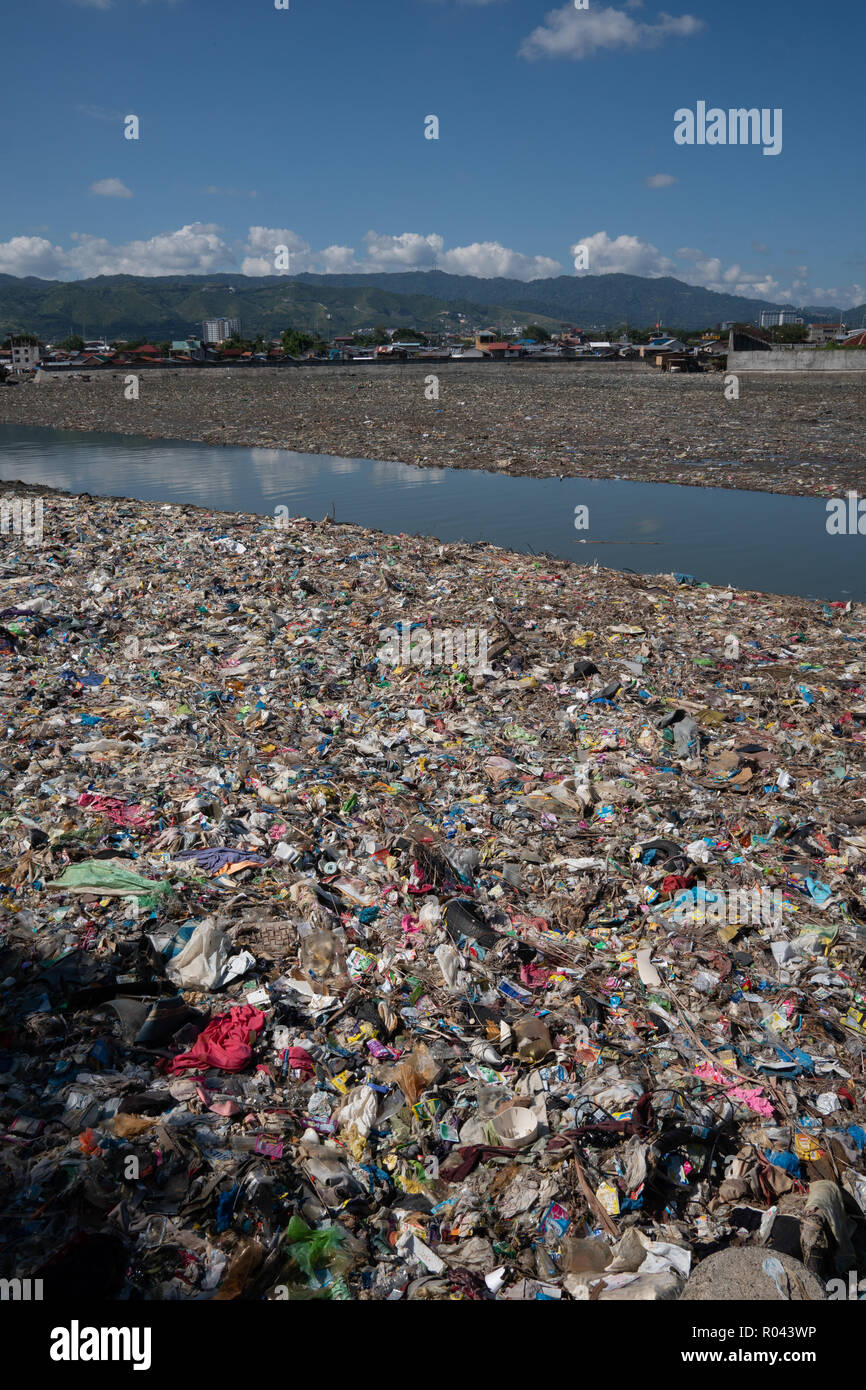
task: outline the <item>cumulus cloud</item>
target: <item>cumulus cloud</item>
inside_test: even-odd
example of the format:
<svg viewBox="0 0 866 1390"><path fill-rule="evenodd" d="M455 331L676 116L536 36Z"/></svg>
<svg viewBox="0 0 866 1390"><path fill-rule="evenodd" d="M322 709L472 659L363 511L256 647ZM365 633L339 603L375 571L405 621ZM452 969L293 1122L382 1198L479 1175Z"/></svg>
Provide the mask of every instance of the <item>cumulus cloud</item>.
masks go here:
<svg viewBox="0 0 866 1390"><path fill-rule="evenodd" d="M206 273L230 267L233 262L233 252L220 233L221 229L213 224L193 223L172 232L160 234L146 240L136 240L120 246L112 245L107 239L74 233L71 238L75 245L70 256L78 275L121 274L151 276L191 273Z"/></svg>
<svg viewBox="0 0 866 1390"><path fill-rule="evenodd" d="M578 11L571 2L559 9L550 11L542 24L530 33L518 49L519 56L532 60L539 58L567 58L582 60L604 49L635 49L655 47L670 37L688 37L705 28L703 21L691 15L672 16L662 11L655 22L638 21L622 9L593 7Z"/></svg>
<svg viewBox="0 0 866 1390"><path fill-rule="evenodd" d="M611 239L605 230L585 237L570 249L574 256L580 247L585 247L588 254L588 267L577 274L612 274L617 273L651 277L670 275L676 271L675 262L664 256L658 248L636 236L622 235Z"/></svg>
<svg viewBox="0 0 866 1390"><path fill-rule="evenodd" d="M866 303L866 286L858 282L852 282L841 288L833 287L813 287L810 291L809 297L810 301L819 304L838 305L844 308L851 307L859 307Z"/></svg>
<svg viewBox="0 0 866 1390"><path fill-rule="evenodd" d="M385 234L372 230L365 233L361 252L349 246L335 245L316 251L291 229L249 228L247 240L241 251L241 270L245 275L297 274L307 271L322 273L377 272L398 272L436 268L455 274L486 277L503 276L525 280L550 277L563 273L562 264L548 257L527 255L494 242L482 242L446 249L442 235L413 233ZM276 249L283 245L290 251L289 268L275 269Z"/></svg>
<svg viewBox="0 0 866 1390"><path fill-rule="evenodd" d="M246 242L240 249L240 267L242 275L253 276L264 276L277 274L292 275L315 269L310 244L290 229L279 229L256 226L249 228ZM276 264L278 248L287 247L289 254L289 268L277 269Z"/></svg>
<svg viewBox="0 0 866 1390"><path fill-rule="evenodd" d="M814 287L810 283L808 266L799 265L782 277L765 269L751 270L737 262L728 265L719 257L709 255L699 248L684 246L677 249L673 257L667 256L656 246L635 236L623 235L612 238L604 230L581 238L571 249L575 255L580 245L588 250L588 265L578 275L626 274L652 278L671 276L686 283L718 292L782 303L804 304L825 302L851 305L861 303L862 286L856 284L828 289Z"/></svg>
<svg viewBox="0 0 866 1390"><path fill-rule="evenodd" d="M678 182L675 176L664 173L660 173L647 177L644 181L645 185L650 188L664 188L669 187Z"/></svg>
<svg viewBox="0 0 866 1390"><path fill-rule="evenodd" d="M363 238L366 248L365 260L369 268L382 271L397 271L431 267L443 253L444 239L436 234L423 235L415 233L405 233L398 235L385 235L369 230Z"/></svg>
<svg viewBox="0 0 866 1390"><path fill-rule="evenodd" d="M134 196L131 191L119 178L106 178L95 182L90 185L90 193L99 196L115 198L130 198Z"/></svg>
<svg viewBox="0 0 866 1390"><path fill-rule="evenodd" d="M452 249L439 257L439 268L451 273L487 277L499 276L524 280L547 278L563 274L563 266L549 257L529 256L507 248L496 242L483 242Z"/></svg>
<svg viewBox="0 0 866 1390"><path fill-rule="evenodd" d="M16 237L0 245L0 271L12 275L67 280L107 274L123 274L149 276L190 273L204 273L235 267L233 248L220 236L220 229L214 225L197 223L144 240L138 240L119 245L110 243L107 239L73 232L69 249L54 245L43 237Z"/></svg>
<svg viewBox="0 0 866 1390"><path fill-rule="evenodd" d="M69 262L68 253L45 238L36 236L17 236L4 243L0 243L0 273L21 277L32 276L45 279L72 278L74 271Z"/></svg>
<svg viewBox="0 0 866 1390"><path fill-rule="evenodd" d="M236 271L245 276L297 275L306 271L324 273L426 270L435 262L438 268L454 274L534 280L565 274L562 264L548 257L527 255L494 242L480 242L446 249L440 234L404 233L395 235L367 232L361 249L335 244L319 250L290 228L249 227L244 238L228 238L220 225L194 222L176 230L119 245L89 234L74 233L67 248L38 235L18 236L0 245L0 274L66 280L113 274L156 276ZM802 264L789 271L752 270L736 262L729 264L697 247L682 246L671 256L638 236L601 231L583 237L570 249L573 258L581 245L588 251L588 267L577 274L625 274L654 278L668 276L716 291L779 302L852 306L866 301L864 285L856 283L840 287L811 286L808 267ZM289 268L275 268L277 247L289 248Z"/></svg>

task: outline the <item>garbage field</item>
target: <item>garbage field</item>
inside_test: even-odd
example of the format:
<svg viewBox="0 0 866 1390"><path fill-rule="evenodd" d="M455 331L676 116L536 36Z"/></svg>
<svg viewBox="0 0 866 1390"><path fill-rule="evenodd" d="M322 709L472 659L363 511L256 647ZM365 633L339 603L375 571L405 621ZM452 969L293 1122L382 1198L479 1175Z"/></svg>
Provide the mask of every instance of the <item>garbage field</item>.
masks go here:
<svg viewBox="0 0 866 1390"><path fill-rule="evenodd" d="M691 575L643 577L500 550L301 519L286 521L137 502L47 495L41 547L7 534L0 557L0 1277L43 1281L47 1296L134 1300L819 1300L866 1274L866 776L866 626L864 607L710 588Z"/></svg>
<svg viewBox="0 0 866 1390"><path fill-rule="evenodd" d="M485 469L512 476L614 478L836 498L861 487L866 396L862 378L846 374L743 375L737 400L727 399L725 373L670 375L643 363L529 362L414 363L283 368L148 369L140 374L140 397L130 400L125 393L126 372L49 373L0 390L0 422L83 431L96 431L402 462L420 466Z"/></svg>

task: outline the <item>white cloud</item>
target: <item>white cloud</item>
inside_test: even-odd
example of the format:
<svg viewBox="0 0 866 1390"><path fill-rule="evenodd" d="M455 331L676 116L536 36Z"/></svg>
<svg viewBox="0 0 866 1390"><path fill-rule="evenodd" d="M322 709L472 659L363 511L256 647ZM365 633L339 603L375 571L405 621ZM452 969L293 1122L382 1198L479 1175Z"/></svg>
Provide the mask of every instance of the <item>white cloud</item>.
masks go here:
<svg viewBox="0 0 866 1390"><path fill-rule="evenodd" d="M833 288L813 287L808 296L810 302L817 304L838 305L843 308L858 307L866 303L866 286L858 282L853 282L841 288Z"/></svg>
<svg viewBox="0 0 866 1390"><path fill-rule="evenodd" d="M669 37L685 37L693 35L705 27L703 21L691 15L675 16L662 12L655 22L643 22L635 19L624 10L591 7L585 10L577 10L571 2L548 13L543 24L537 27L523 42L518 55L531 60L544 57L582 60L601 50L621 48L633 49L655 47Z"/></svg>
<svg viewBox="0 0 866 1390"><path fill-rule="evenodd" d="M249 228L246 242L240 249L241 260L240 264L241 274L249 276L263 276L281 274L289 276L314 269L310 244L290 229L278 229L257 226ZM275 266L277 247L286 246L290 254L289 269L278 271Z"/></svg>
<svg viewBox="0 0 866 1390"><path fill-rule="evenodd" d="M92 119L110 123L121 122L125 119L121 112L102 107L98 105L78 103L76 108L80 113Z"/></svg>
<svg viewBox="0 0 866 1390"><path fill-rule="evenodd" d="M649 176L644 180L645 185L650 188L663 188L670 187L679 181L675 177L669 174L662 173Z"/></svg>
<svg viewBox="0 0 866 1390"><path fill-rule="evenodd" d="M133 193L119 178L108 178L94 182L90 186L90 193L99 196L114 198L133 198Z"/></svg>
<svg viewBox="0 0 866 1390"><path fill-rule="evenodd" d="M206 274L239 269L246 276L274 276L276 247L287 246L291 254L288 276L310 271L321 273L393 271L427 269L433 262L448 273L486 277L501 276L527 281L566 273L560 263L548 257L528 255L489 241L445 249L443 238L437 234L405 233L393 236L370 231L364 236L362 253L349 246L334 245L318 250L289 228L250 227L243 241L228 239L218 224L195 223L146 239L117 244L93 235L73 233L70 247L62 247L41 236L17 236L0 245L0 273L63 280L113 274L150 276ZM839 287L816 287L810 283L808 267L802 264L789 271L751 270L736 262L730 264L695 247L682 246L671 256L640 237L601 231L583 237L570 249L573 257L579 244L588 248L589 266L582 274L625 274L654 278L666 276L716 291L783 303L857 305L866 301L866 288L857 282Z"/></svg>
<svg viewBox="0 0 866 1390"><path fill-rule="evenodd" d="M635 236L623 235L612 238L603 231L582 237L571 249L573 255L581 245L588 249L588 267L578 275L626 274L652 278L671 276L686 283L723 293L778 302L803 303L835 300L843 305L857 303L856 292L860 287L852 285L842 290L819 290L809 286L808 266L797 266L793 277L781 280L766 270L752 271L737 263L726 265L721 258L708 255L699 248L683 246L677 249L673 258L666 255L656 246Z"/></svg>
<svg viewBox="0 0 866 1390"><path fill-rule="evenodd" d="M32 276L45 279L72 278L74 272L66 253L60 246L53 246L45 237L17 236L0 245L0 273L23 277Z"/></svg>
<svg viewBox="0 0 866 1390"><path fill-rule="evenodd" d="M396 271L423 268L431 268L441 255L444 245L443 238L436 234L423 235L415 233L404 233L396 236L380 234L370 230L363 238L367 251L365 262L370 269L385 271Z"/></svg>
<svg viewBox="0 0 866 1390"><path fill-rule="evenodd" d="M347 273L355 269L354 248L335 244L322 250L318 253L319 273Z"/></svg>
<svg viewBox="0 0 866 1390"><path fill-rule="evenodd" d="M205 273L232 267L233 251L220 235L220 228L213 224L194 223L172 232L157 235L147 240L138 240L115 247L105 239L82 234L73 234L72 239L76 244L70 255L78 274L85 276L105 274L122 274L150 276L190 273Z"/></svg>
<svg viewBox="0 0 866 1390"><path fill-rule="evenodd" d="M205 194L226 197L237 197L254 199L258 197L258 191L238 188L232 186L226 187L222 187L214 185L208 185L203 190Z"/></svg>
<svg viewBox="0 0 866 1390"><path fill-rule="evenodd" d="M363 238L364 250L358 255L352 247L336 245L315 252L306 242L290 229L249 228L247 241L241 252L241 270L245 275L298 274L308 270L319 273L378 272L398 272L436 268L450 273L485 277L504 276L526 280L549 277L564 272L560 263L547 257L525 255L494 242L476 243L446 250L442 236L437 234L406 233L394 235L368 231ZM277 272L274 267L276 248L281 245L289 247L291 268Z"/></svg>
<svg viewBox="0 0 866 1390"><path fill-rule="evenodd" d="M0 246L0 270L10 274L69 279L104 274L128 274L151 276L185 273L196 274L237 268L243 276L294 275L305 272L327 273L426 270L435 266L450 273L487 277L500 276L528 280L563 274L562 264L548 257L527 255L494 242L479 242L446 250L440 234L405 233L392 235L369 231L363 238L363 250L358 254L354 247L336 244L317 250L290 228L249 227L244 241L230 241L217 224L196 223L147 239L118 244L87 234L73 233L69 250L37 237L18 237ZM289 270L275 268L277 248L285 246L290 251Z"/></svg>
<svg viewBox="0 0 866 1390"><path fill-rule="evenodd" d="M496 242L483 242L452 249L439 257L438 268L454 274L473 275L484 277L500 276L524 280L553 277L563 273L563 266L553 259L539 256L532 257L509 249Z"/></svg>
<svg viewBox="0 0 866 1390"><path fill-rule="evenodd" d="M604 230L583 238L570 249L573 255L577 253L579 246L586 247L588 254L588 268L577 274L611 274L618 273L651 277L675 274L675 262L664 256L657 247L635 236L621 235L612 240Z"/></svg>

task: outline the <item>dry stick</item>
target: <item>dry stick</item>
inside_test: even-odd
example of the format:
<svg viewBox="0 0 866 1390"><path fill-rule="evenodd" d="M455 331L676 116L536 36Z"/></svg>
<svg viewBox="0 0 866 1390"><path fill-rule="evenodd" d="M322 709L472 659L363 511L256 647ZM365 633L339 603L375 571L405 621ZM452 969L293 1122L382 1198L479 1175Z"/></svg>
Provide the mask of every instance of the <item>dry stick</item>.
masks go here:
<svg viewBox="0 0 866 1390"><path fill-rule="evenodd" d="M589 1184L582 1166L576 1154L573 1159L579 1186L590 1208L594 1213L605 1231L614 1237L619 1238L620 1232L603 1205L592 1190Z"/></svg>

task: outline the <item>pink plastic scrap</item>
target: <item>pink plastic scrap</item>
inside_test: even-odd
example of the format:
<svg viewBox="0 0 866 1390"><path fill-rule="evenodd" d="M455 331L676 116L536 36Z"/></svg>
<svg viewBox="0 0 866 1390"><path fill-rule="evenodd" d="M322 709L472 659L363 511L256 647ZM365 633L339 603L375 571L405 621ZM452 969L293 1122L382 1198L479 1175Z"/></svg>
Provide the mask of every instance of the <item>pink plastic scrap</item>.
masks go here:
<svg viewBox="0 0 866 1390"><path fill-rule="evenodd" d="M92 793L81 793L77 799L77 804L95 814L104 814L113 824L139 829L147 827L153 819L153 812L143 811L139 803L127 804L119 798Z"/></svg>
<svg viewBox="0 0 866 1390"><path fill-rule="evenodd" d="M740 1101L755 1113L765 1118L772 1118L774 1112L771 1105L758 1087L748 1087L737 1082L709 1062L699 1064L694 1069L694 1074L702 1079L724 1087L729 1099Z"/></svg>

